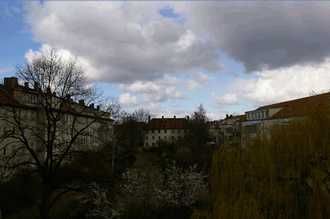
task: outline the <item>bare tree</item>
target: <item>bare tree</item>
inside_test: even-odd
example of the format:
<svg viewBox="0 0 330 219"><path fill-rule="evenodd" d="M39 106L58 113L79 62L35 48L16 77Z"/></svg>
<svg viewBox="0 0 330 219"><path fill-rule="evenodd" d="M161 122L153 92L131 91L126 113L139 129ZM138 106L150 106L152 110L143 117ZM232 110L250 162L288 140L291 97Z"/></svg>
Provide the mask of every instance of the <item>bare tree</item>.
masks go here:
<svg viewBox="0 0 330 219"><path fill-rule="evenodd" d="M88 84L83 72L73 60L67 61L62 60L58 55L56 51L52 49L49 53L40 57L18 69L17 75L19 79L25 82L25 87L19 86L17 90L9 87L2 90L8 101L8 103L0 114L0 122L6 125L7 129L1 137L0 148L7 153L4 155L7 157L6 168L25 168L33 170L41 178L42 186L42 190L40 200L40 214L41 218L46 219L50 217L50 210L63 192L57 192L59 188L56 184L57 179L60 168L66 163L74 151L81 150L83 145L93 146L96 138L94 130L107 125L110 120L110 115L94 108L94 105L86 106L86 103L94 101L97 96L94 91Z"/></svg>
<svg viewBox="0 0 330 219"><path fill-rule="evenodd" d="M131 117L138 122L143 122L147 123L151 116L151 113L148 111L142 108L136 110L132 113Z"/></svg>

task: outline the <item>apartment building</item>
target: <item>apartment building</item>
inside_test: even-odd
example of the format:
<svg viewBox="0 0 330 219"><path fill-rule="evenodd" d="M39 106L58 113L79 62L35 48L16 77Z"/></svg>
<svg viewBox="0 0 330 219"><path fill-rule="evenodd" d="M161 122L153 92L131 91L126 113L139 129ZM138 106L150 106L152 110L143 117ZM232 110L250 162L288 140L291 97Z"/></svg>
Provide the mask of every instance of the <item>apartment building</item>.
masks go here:
<svg viewBox="0 0 330 219"><path fill-rule="evenodd" d="M37 83L32 88L28 84L20 85L14 76L9 78L4 78L4 83L0 85L0 146L2 149L0 155L7 155L20 147L21 139L16 139L13 137L8 137L10 133L22 132L35 150L42 145L46 135L46 127L47 123L45 111L41 107L43 99L40 95L43 95ZM106 143L112 141L113 121L109 113L101 111L99 106L95 107L94 104L86 105L84 100L80 100L76 102L70 99L64 101L54 94L49 94L51 97L51 107L61 115L57 125L58 129L54 138L57 142L59 146L54 153L58 153L61 148L61 144L65 144L71 139L73 135L77 135L72 151L91 150L97 149ZM12 122L18 118L23 130L21 130ZM18 154L24 156L27 152L23 150ZM64 105L61 109L57 108L59 102Z"/></svg>
<svg viewBox="0 0 330 219"><path fill-rule="evenodd" d="M155 147L159 145L159 142L163 141L168 142L174 142L178 140L183 138L187 132L188 118L176 118L175 116L172 118L153 118L150 120L146 126L144 143L144 147L146 148Z"/></svg>
<svg viewBox="0 0 330 219"><path fill-rule="evenodd" d="M242 144L246 144L250 139L255 137L258 135L263 135L267 137L270 133L270 129L276 125L286 125L290 121L296 119L303 118L316 109L325 109L329 108L330 100L330 92L321 94L310 96L293 100L277 103L260 107L254 110L246 112L246 120L241 123L242 139L241 137Z"/></svg>

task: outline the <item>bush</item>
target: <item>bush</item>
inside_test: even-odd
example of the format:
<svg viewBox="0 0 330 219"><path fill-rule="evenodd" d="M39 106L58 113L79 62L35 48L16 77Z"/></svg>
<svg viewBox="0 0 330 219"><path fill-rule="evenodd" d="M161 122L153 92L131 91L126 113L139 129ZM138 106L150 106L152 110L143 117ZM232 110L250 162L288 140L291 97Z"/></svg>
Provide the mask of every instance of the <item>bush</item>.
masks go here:
<svg viewBox="0 0 330 219"><path fill-rule="evenodd" d="M257 139L245 148L221 148L214 154L211 175L211 182L213 206L213 218L219 218L242 219L246 218L263 219L283 218L298 219L310 219L330 218L330 212L328 207L330 203L330 121L329 113L312 112L306 118L293 121L285 126L274 127L269 138L261 138Z"/></svg>
<svg viewBox="0 0 330 219"><path fill-rule="evenodd" d="M191 213L192 208L202 197L203 193L207 193L207 185L205 181L205 177L193 167L187 168L188 169L179 168L174 164L167 167L163 172L157 171L143 171L136 169L131 169L124 173L122 178L122 182L120 186L120 193L117 197L118 208L120 209L121 213L124 218L173 218L176 214L176 218L181 218L184 214L188 217Z"/></svg>

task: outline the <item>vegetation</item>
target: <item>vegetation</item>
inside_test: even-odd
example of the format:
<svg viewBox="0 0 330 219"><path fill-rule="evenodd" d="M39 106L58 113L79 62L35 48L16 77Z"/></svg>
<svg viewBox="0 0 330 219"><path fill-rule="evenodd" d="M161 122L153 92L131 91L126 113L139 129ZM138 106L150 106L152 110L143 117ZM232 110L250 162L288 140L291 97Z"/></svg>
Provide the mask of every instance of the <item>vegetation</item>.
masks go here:
<svg viewBox="0 0 330 219"><path fill-rule="evenodd" d="M202 197L207 190L207 185L204 177L194 166L186 169L180 168L173 163L161 171L158 169L148 169L148 171L136 169L130 169L123 174L122 181L120 185L120 192L117 196L117 204L123 218L189 218L192 211L192 207L200 201Z"/></svg>
<svg viewBox="0 0 330 219"><path fill-rule="evenodd" d="M261 136L245 148L221 148L214 154L211 175L211 181L213 218L234 219L254 218L259 219L323 219L330 217L329 207L330 202L330 120L329 113L322 109L312 109L306 118L292 121L286 125L274 127L269 138Z"/></svg>

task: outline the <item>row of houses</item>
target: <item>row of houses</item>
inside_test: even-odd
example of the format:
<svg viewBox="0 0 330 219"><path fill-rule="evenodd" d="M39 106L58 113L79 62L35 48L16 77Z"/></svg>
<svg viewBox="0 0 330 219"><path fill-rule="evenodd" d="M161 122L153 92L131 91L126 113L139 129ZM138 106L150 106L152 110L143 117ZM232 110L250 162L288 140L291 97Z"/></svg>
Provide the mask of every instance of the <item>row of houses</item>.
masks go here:
<svg viewBox="0 0 330 219"><path fill-rule="evenodd" d="M260 134L267 134L273 125L286 124L291 120L305 116L309 108L322 107L330 102L330 93L316 95L307 97L278 103L260 107L254 110L246 112L244 115L228 115L222 120L208 122L209 132L213 139L209 141L216 145L237 145L246 144L250 139L255 137ZM74 121L83 125L87 123L91 120L96 120L93 124L85 130L83 134L77 140L77 145L82 148L98 148L102 143L112 141L114 128L112 119L110 114L101 111L99 106L94 107L94 104L87 105L83 100L76 101L68 100L68 104L65 109L63 119L59 133L64 138L69 135L72 128L72 122ZM3 85L0 85L0 137L5 135L11 127L5 119L1 118L9 108L19 109L22 116L30 126L39 127L39 130L43 130L45 113L40 110L39 94L38 85L31 87L28 84L20 85L15 77L10 78L5 78ZM140 143L146 148L155 147L162 141L171 142L175 142L184 138L188 131L189 117L177 118L175 116L171 118L151 118L148 122L141 125L143 130L143 142ZM58 97L54 96L55 104ZM8 150L3 150L4 154Z"/></svg>
<svg viewBox="0 0 330 219"><path fill-rule="evenodd" d="M226 115L225 119L214 121L209 121L208 124L210 139L209 143L217 146L222 145L232 146L237 145L245 145L252 139L259 135L269 135L271 128L277 125L286 125L289 121L306 116L312 108L324 108L329 106L330 100L330 93L325 93L323 94L315 95L283 102L262 106L254 110L248 111L241 115ZM160 118L153 118L143 125L144 135L144 139L143 144L145 148L157 147L160 142L175 142L184 138L188 131L189 117L179 118L175 116L171 118L164 118L163 116Z"/></svg>

